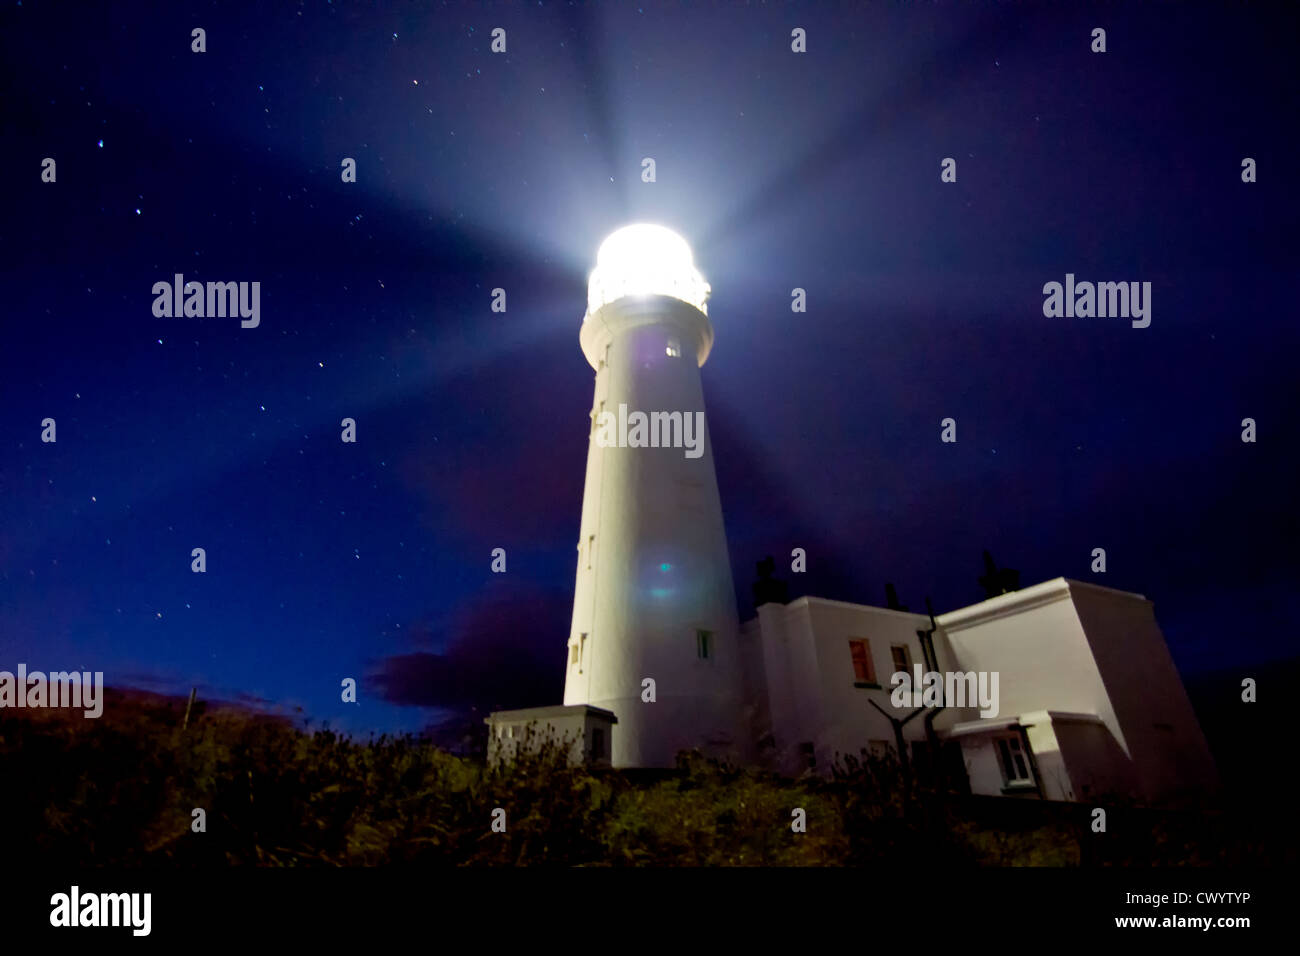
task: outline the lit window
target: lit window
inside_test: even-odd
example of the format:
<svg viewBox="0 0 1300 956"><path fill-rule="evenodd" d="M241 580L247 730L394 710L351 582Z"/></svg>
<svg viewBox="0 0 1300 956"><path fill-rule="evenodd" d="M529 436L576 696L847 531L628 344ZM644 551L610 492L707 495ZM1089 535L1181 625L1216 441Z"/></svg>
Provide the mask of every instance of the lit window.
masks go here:
<svg viewBox="0 0 1300 956"><path fill-rule="evenodd" d="M862 683L875 684L876 680L868 641L863 638L849 641L856 682Z"/></svg>
<svg viewBox="0 0 1300 956"><path fill-rule="evenodd" d="M670 357L680 357L681 353L681 349L678 340L674 338L669 338L666 345L666 355Z"/></svg>
<svg viewBox="0 0 1300 956"><path fill-rule="evenodd" d="M1032 779L1029 769L1027 757L1022 748L1021 739L1017 736L997 737L997 745L1005 781L1009 785L1029 783Z"/></svg>
<svg viewBox="0 0 1300 956"><path fill-rule="evenodd" d="M909 649L904 645L892 645L891 652L895 673L901 672L911 675L912 667Z"/></svg>
<svg viewBox="0 0 1300 956"><path fill-rule="evenodd" d="M705 660L709 659L711 655L711 651L712 633L705 630L697 630L697 649L698 657Z"/></svg>

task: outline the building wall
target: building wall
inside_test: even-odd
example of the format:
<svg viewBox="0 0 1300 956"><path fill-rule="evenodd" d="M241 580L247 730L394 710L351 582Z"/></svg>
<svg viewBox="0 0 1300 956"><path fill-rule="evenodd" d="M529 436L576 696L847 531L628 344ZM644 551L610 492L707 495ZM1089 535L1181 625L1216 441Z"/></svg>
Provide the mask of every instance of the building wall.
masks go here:
<svg viewBox="0 0 1300 956"><path fill-rule="evenodd" d="M494 712L484 721L488 726L488 765L495 766L511 760L520 753L536 753L548 740L567 745L569 762L608 766L617 729L608 716L578 707L571 708L565 713L558 707ZM594 747L597 740L604 740L598 754Z"/></svg>
<svg viewBox="0 0 1300 956"><path fill-rule="evenodd" d="M985 601L977 605L937 616L954 658L953 670L999 672L999 715L1008 716L1046 710L1098 714L1118 737L1120 728L1064 579L1059 579Z"/></svg>
<svg viewBox="0 0 1300 956"><path fill-rule="evenodd" d="M601 447L591 430L584 493L564 704L590 704L614 712L619 720L612 760L617 767L672 767L678 750L694 748L744 761L752 754L745 722L739 632L729 558L711 447L706 429L700 458L687 458L683 448ZM616 416L621 403L631 412L679 412L688 417L705 410L699 368L713 340L706 316L684 302L663 296L618 299L585 318L581 335L584 351L596 372L593 417L604 411ZM711 646L706 660L699 656L697 634L708 631ZM643 679L655 681L655 703L642 701ZM579 660L572 661L573 643L579 645ZM668 355L670 339L680 354Z"/></svg>
<svg viewBox="0 0 1300 956"><path fill-rule="evenodd" d="M1037 720L1027 720L1023 737L1027 740L1033 763L1034 772L1039 790L1043 799L1061 801L1072 800L1076 785L1071 776L1071 768L1056 731L1060 730L1068 737L1068 728L1058 728L1046 714L1040 712Z"/></svg>
<svg viewBox="0 0 1300 956"><path fill-rule="evenodd" d="M586 719L581 713L545 718L526 718L512 716L510 712L500 712L489 717L488 763L492 766L509 761L522 752L536 753L545 741L568 742L571 763L583 761Z"/></svg>
<svg viewBox="0 0 1300 956"><path fill-rule="evenodd" d="M1217 790L1218 777L1210 751L1154 615L1153 604L1140 596L1072 582L1075 606L1115 712L1126 751L1131 756L1142 795L1152 803L1179 799L1181 791L1200 792Z"/></svg>
<svg viewBox="0 0 1300 956"><path fill-rule="evenodd" d="M1062 762L1068 770L1068 781L1062 788L1063 792L1054 799L1083 801L1115 797L1130 798L1139 796L1133 764L1108 728L1101 722L1067 721L1057 718L1052 723Z"/></svg>
<svg viewBox="0 0 1300 956"><path fill-rule="evenodd" d="M1038 791L1027 789L1018 793L1004 794L1005 781L995 743L995 736L980 734L959 738L971 793L975 795L1012 796L1038 799Z"/></svg>
<svg viewBox="0 0 1300 956"><path fill-rule="evenodd" d="M1048 799L1083 800L1098 794L1129 793L1153 803L1171 799L1183 790L1199 793L1214 789L1217 779L1210 754L1148 600L1138 595L1060 578L938 616L958 669L1000 672L1000 714L1024 717ZM1098 716L1101 725L1072 720L1063 722L1060 713ZM1059 713L1052 720L1029 720L1029 716L1046 710ZM963 740L964 750L976 746Z"/></svg>
<svg viewBox="0 0 1300 956"><path fill-rule="evenodd" d="M750 665L750 671L766 675L767 707L760 711L769 726L774 745L768 759L780 770L797 771L807 767L806 743L812 743L817 770L827 773L839 756L859 757L863 750L871 750L873 741L884 741L891 751L896 743L890 721L870 704L870 700L901 720L915 708L894 709L890 700L893 644L907 647L912 663L925 665L917 630L929 628L928 616L814 598L801 598L787 605L767 604L758 609L756 641L749 641L749 651L762 663ZM878 687L858 687L849 641L867 640ZM918 716L903 728L906 743L926 740L924 716ZM943 713L934 725L941 730L956 716ZM936 647L942 668L944 647Z"/></svg>

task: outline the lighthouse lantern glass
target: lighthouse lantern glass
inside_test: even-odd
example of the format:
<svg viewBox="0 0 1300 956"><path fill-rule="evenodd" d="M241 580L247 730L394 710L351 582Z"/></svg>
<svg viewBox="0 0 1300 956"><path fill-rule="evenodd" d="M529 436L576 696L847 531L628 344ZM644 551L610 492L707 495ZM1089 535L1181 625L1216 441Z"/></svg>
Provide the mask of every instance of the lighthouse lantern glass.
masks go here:
<svg viewBox="0 0 1300 956"><path fill-rule="evenodd" d="M684 239L665 227L651 224L634 224L617 230L604 241L598 250L596 267L590 275L588 315L606 304L626 296L641 295L666 295L685 301L706 314L710 287L695 266L691 249Z"/></svg>

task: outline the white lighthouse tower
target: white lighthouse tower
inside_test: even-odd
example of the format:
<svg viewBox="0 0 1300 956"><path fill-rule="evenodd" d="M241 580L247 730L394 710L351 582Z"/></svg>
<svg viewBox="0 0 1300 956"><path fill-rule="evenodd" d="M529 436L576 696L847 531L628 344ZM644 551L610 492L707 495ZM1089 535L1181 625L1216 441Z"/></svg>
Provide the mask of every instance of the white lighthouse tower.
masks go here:
<svg viewBox="0 0 1300 956"><path fill-rule="evenodd" d="M713 330L705 311L710 288L696 268L686 241L662 226L638 224L618 230L601 245L589 283L588 309L579 335L583 353L596 371L564 704L597 707L617 715L609 752L613 766L672 766L679 749L696 749L745 761L751 752L743 712L737 613L711 444L706 433L700 371L713 345Z"/></svg>

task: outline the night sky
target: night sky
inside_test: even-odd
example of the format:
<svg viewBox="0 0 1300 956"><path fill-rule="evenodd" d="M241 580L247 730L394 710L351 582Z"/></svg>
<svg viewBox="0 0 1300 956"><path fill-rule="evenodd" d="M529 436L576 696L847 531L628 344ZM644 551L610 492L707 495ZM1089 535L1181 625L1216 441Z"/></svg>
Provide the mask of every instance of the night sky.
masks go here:
<svg viewBox="0 0 1300 956"><path fill-rule="evenodd" d="M978 602L984 548L1028 585L1062 575L1147 595L1183 674L1241 672L1292 654L1297 579L1297 261L1295 16L1280 5L837 4L833 6L342 3L49 5L8 0L0 17L0 132L5 209L0 221L0 668L103 670L109 685L261 704L359 734L476 721L489 709L561 702L593 379L577 341L600 239L629 221L661 222L685 236L714 292L709 311L718 339L702 375L740 609L749 618L754 562L772 553L797 594L883 605L886 580L915 611L929 595L940 612ZM188 280L261 282L260 326L242 329L237 318L154 318L152 286L178 273ZM1151 327L1116 318L1045 318L1043 284L1077 280L1152 282ZM342 678L359 680L359 706L340 702ZM807 549L807 574L788 572L793 547ZM957 420L957 444L940 443L942 418ZM957 159L957 183L940 182L942 158ZM807 30L807 54L791 53L792 28ZM340 442L342 418L356 418L357 443ZM1090 572L1093 548L1106 548L1108 573ZM1258 183L1241 182L1242 158L1257 160ZM193 547L206 548L207 573L190 572ZM190 52L192 28L206 29L207 53ZM506 29L507 53L490 52L492 28ZM792 288L807 289L807 313L791 312ZM507 549L508 573L490 573L496 547ZM1107 53L1089 51L1096 26L1107 29ZM57 443L41 443L43 418L57 420ZM341 182L342 159L356 158L357 183ZM57 160L57 182L41 182L42 158ZM1258 442L1241 442L1244 417L1257 420ZM494 287L507 290L507 312L490 310ZM645 156L656 159L657 182L640 181Z"/></svg>

